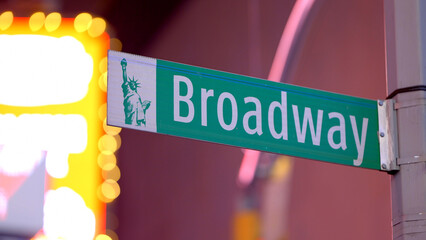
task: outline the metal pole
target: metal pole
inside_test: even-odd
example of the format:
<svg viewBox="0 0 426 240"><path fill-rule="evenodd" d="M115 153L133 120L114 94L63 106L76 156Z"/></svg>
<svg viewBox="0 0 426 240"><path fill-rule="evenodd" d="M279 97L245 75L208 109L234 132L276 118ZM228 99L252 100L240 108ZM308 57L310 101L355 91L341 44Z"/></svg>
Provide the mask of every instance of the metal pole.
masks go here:
<svg viewBox="0 0 426 240"><path fill-rule="evenodd" d="M386 35L387 84L388 94L394 95L395 107L397 118L398 140L398 149L399 155L397 160L400 170L391 176L393 240L426 240L426 114L426 94L425 90L426 76L426 0L384 0Z"/></svg>

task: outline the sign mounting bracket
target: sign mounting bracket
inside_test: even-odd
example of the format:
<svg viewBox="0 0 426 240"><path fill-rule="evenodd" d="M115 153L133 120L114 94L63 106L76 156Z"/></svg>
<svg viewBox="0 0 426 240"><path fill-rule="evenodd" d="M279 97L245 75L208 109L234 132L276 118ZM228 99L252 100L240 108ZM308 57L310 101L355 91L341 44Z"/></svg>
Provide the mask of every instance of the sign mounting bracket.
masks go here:
<svg viewBox="0 0 426 240"><path fill-rule="evenodd" d="M378 110L379 130L378 134L380 149L380 164L381 170L386 171L392 171L399 170L399 165L397 164L398 152L398 146L397 123L396 112L394 100L390 99L386 100L378 100Z"/></svg>

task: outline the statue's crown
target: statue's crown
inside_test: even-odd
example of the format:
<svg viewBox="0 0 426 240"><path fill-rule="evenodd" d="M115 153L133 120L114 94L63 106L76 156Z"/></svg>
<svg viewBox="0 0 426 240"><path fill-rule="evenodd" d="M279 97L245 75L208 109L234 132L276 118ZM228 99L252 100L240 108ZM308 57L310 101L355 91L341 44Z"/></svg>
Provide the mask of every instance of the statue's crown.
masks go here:
<svg viewBox="0 0 426 240"><path fill-rule="evenodd" d="M121 64L124 68L125 67L127 66L127 62L125 58L123 58L121 62Z"/></svg>

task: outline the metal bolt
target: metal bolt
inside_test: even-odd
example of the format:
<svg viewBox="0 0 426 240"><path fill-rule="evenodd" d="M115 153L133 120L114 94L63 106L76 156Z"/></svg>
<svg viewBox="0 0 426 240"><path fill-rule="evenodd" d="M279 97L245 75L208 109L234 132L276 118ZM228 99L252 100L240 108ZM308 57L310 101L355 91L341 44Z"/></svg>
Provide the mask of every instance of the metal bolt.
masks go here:
<svg viewBox="0 0 426 240"><path fill-rule="evenodd" d="M387 165L385 164L383 164L381 165L382 169L387 169Z"/></svg>
<svg viewBox="0 0 426 240"><path fill-rule="evenodd" d="M384 137L385 135L385 133L381 132L380 133L380 137Z"/></svg>
<svg viewBox="0 0 426 240"><path fill-rule="evenodd" d="M383 106L384 103L383 100L379 100L379 102L378 100L379 106Z"/></svg>

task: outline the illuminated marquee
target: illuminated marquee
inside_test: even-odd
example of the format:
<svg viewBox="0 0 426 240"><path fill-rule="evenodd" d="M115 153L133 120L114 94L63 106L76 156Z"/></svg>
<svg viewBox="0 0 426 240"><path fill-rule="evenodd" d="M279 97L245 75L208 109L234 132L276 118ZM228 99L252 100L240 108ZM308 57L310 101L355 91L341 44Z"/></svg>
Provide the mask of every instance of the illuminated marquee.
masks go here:
<svg viewBox="0 0 426 240"><path fill-rule="evenodd" d="M29 18L17 18L10 12L5 12L0 15L0 94L0 180L0 215L0 224L7 219L9 200L37 167L45 161L47 182L44 207L44 221L43 230L35 238L92 239L109 239L105 234L105 204L114 200L121 193L117 182L120 176L114 153L120 146L119 128L106 127L106 82L107 60L106 56L110 43L105 21L100 18L94 18L88 13L79 14L76 18L62 18L58 12L46 15L40 11ZM113 44L117 39L111 39Z"/></svg>

